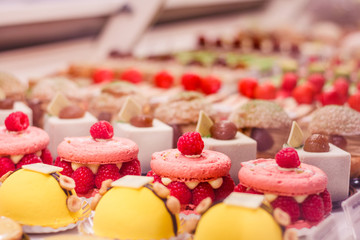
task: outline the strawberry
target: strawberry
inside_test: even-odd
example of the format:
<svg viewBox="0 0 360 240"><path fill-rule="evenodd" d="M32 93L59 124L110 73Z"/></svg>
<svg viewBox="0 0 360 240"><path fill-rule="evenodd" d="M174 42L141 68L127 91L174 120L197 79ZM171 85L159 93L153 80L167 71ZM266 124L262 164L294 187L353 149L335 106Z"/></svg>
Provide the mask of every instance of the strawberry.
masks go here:
<svg viewBox="0 0 360 240"><path fill-rule="evenodd" d="M319 100L322 104L323 106L328 105L343 105L345 97L344 99L335 89L331 89L331 90L324 92L322 92L319 96Z"/></svg>
<svg viewBox="0 0 360 240"><path fill-rule="evenodd" d="M296 87L298 79L298 77L295 73L289 72L283 75L281 88L286 91L290 92Z"/></svg>
<svg viewBox="0 0 360 240"><path fill-rule="evenodd" d="M63 161L59 158L61 157L57 157L54 164L56 166L63 168L63 169L60 173L67 176L71 177L72 173L74 172L71 166L71 163L66 161Z"/></svg>
<svg viewBox="0 0 360 240"><path fill-rule="evenodd" d="M206 182L202 182L198 184L192 191L193 198L192 203L196 206L204 199L208 197L210 197L214 203L215 197L215 195L213 190L210 184Z"/></svg>
<svg viewBox="0 0 360 240"><path fill-rule="evenodd" d="M162 88L168 89L169 88L173 85L174 81L174 77L167 72L165 71L160 71L162 72L158 72L154 77L154 83L157 87Z"/></svg>
<svg viewBox="0 0 360 240"><path fill-rule="evenodd" d="M190 190L186 185L184 182L182 182L174 181L167 185L167 187L170 191L170 195L175 197L179 200L181 204L190 204L192 199L192 194Z"/></svg>
<svg viewBox="0 0 360 240"><path fill-rule="evenodd" d="M200 88L201 86L201 82L202 80L199 75L192 73L186 73L182 75L181 79L181 83L184 89L189 91L194 90L196 90Z"/></svg>
<svg viewBox="0 0 360 240"><path fill-rule="evenodd" d="M132 83L136 84L142 82L143 76L138 70L134 69L129 69L127 70L126 70L121 74L120 79L125 80Z"/></svg>
<svg viewBox="0 0 360 240"><path fill-rule="evenodd" d="M348 80L345 78L341 77L336 79L333 85L336 92L340 94L340 96L348 97L349 84Z"/></svg>
<svg viewBox="0 0 360 240"><path fill-rule="evenodd" d="M315 94L313 86L310 84L305 83L305 84L298 86L292 91L292 95L299 105L300 104L312 104L315 98Z"/></svg>
<svg viewBox="0 0 360 240"><path fill-rule="evenodd" d="M94 188L95 182L95 177L91 170L88 168L84 166L77 169L73 172L71 176L74 180L76 185L75 190L77 193L84 194L88 193L88 192Z"/></svg>
<svg viewBox="0 0 360 240"><path fill-rule="evenodd" d="M29 125L29 120L27 115L22 112L18 111L10 114L8 116L5 120L4 122L5 126L8 131L21 131L27 129Z"/></svg>
<svg viewBox="0 0 360 240"><path fill-rule="evenodd" d="M95 177L95 185L99 190L101 187L101 185L103 181L110 179L114 181L120 178L119 168L114 164L103 164L105 165L100 165Z"/></svg>
<svg viewBox="0 0 360 240"><path fill-rule="evenodd" d="M243 78L245 79L241 79L238 83L238 89L239 93L240 93L245 96L249 98L254 98L254 93L256 88L258 84L258 82L256 79L250 78Z"/></svg>
<svg viewBox="0 0 360 240"><path fill-rule="evenodd" d="M119 172L121 176L122 177L126 175L141 175L141 172L140 163L138 159L136 159L128 162L124 162L121 167Z"/></svg>
<svg viewBox="0 0 360 240"><path fill-rule="evenodd" d="M188 132L184 134L178 139L177 145L178 149L182 154L187 155L197 155L201 154L204 147L204 143L202 139L200 134L197 132Z"/></svg>
<svg viewBox="0 0 360 240"><path fill-rule="evenodd" d="M355 110L359 112L360 112L360 92L358 92L353 95L349 97L348 102L349 106Z"/></svg>
<svg viewBox="0 0 360 240"><path fill-rule="evenodd" d="M264 83L257 86L254 91L254 98L259 99L264 99L266 100L275 99L277 90L273 84L271 83Z"/></svg>
<svg viewBox="0 0 360 240"><path fill-rule="evenodd" d="M201 89L203 93L209 95L207 94L212 94L218 92L221 87L221 81L217 78L213 76L208 76L204 78L203 78L201 82Z"/></svg>
<svg viewBox="0 0 360 240"><path fill-rule="evenodd" d="M0 177L1 177L5 174L10 171L14 171L15 169L15 165L12 161L11 159L4 157L0 157Z"/></svg>
<svg viewBox="0 0 360 240"><path fill-rule="evenodd" d="M16 165L16 169L20 169L23 165L26 165L36 163L42 163L41 159L36 155L34 154L28 154L24 156Z"/></svg>
<svg viewBox="0 0 360 240"><path fill-rule="evenodd" d="M114 77L114 73L111 70L107 69L98 69L96 70L95 70L92 76L93 82L96 83L110 82L112 81Z"/></svg>
<svg viewBox="0 0 360 240"><path fill-rule="evenodd" d="M284 196L280 196L275 199L275 200L271 202L272 207L275 209L275 208L279 208L285 212L289 214L292 223L296 222L300 217L300 209L298 203L293 199L295 198Z"/></svg>
<svg viewBox="0 0 360 240"><path fill-rule="evenodd" d="M215 194L215 200L218 201L225 199L230 193L234 191L235 184L234 183L233 179L232 179L229 174L228 176L223 177L223 182L220 188L214 190Z"/></svg>
<svg viewBox="0 0 360 240"><path fill-rule="evenodd" d="M323 75L318 73L313 73L308 77L307 82L312 84L314 87L314 89L315 93L319 93L321 92L323 87L325 83L325 79Z"/></svg>
<svg viewBox="0 0 360 240"><path fill-rule="evenodd" d="M53 164L53 161L52 156L50 151L46 148L47 149L43 149L42 152L41 156L39 157L41 158L43 163L51 165Z"/></svg>
<svg viewBox="0 0 360 240"><path fill-rule="evenodd" d="M303 216L305 220L312 222L317 222L323 219L324 215L325 212L323 199L318 195L315 194L308 196L305 200L301 205L302 215Z"/></svg>
<svg viewBox="0 0 360 240"><path fill-rule="evenodd" d="M284 148L277 153L275 157L276 163L277 163L279 167L286 168L294 168L298 167L301 163L299 159L299 157L297 151L293 148L287 147L289 148Z"/></svg>

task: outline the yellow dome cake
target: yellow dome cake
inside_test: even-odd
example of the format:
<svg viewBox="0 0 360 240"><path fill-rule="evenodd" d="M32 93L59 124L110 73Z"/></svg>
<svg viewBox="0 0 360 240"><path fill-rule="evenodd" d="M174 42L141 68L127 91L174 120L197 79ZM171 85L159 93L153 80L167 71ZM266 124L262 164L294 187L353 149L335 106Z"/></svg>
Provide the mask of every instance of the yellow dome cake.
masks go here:
<svg viewBox="0 0 360 240"><path fill-rule="evenodd" d="M89 209L82 205L81 201L77 196L74 190L75 185L74 181L70 178L60 174L58 172L62 171L62 168L44 164L39 163L35 164L25 165L21 169L14 172L7 177L3 182L0 188L0 215L8 217L18 222L23 225L34 226L49 227L55 229L66 226L76 222L90 213Z"/></svg>
<svg viewBox="0 0 360 240"><path fill-rule="evenodd" d="M204 212L197 226L194 240L216 240L220 239L233 240L258 240L269 239L276 240L289 239L295 239L297 233L290 231L286 231L283 237L283 227L280 225L286 225L290 224L290 216L281 210L277 209L273 211L271 208L264 204L264 197L260 195L240 193L233 192L231 195L222 202L214 205Z"/></svg>
<svg viewBox="0 0 360 240"><path fill-rule="evenodd" d="M92 209L96 209L93 222L93 228L95 235L103 237L122 239L141 239L143 240L168 239L177 235L179 222L178 215L180 208L180 203L175 197L169 197L169 190L159 183L151 184L153 177L130 176L130 175L111 183L111 180L104 181L98 195L95 196L91 205Z"/></svg>

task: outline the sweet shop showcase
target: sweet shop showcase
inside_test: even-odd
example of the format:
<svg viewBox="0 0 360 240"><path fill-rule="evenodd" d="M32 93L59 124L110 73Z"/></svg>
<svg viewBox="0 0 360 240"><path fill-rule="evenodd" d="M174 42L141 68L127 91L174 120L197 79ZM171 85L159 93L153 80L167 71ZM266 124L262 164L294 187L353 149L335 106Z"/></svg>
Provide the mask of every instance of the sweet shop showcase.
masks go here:
<svg viewBox="0 0 360 240"><path fill-rule="evenodd" d="M358 14L360 7L359 1L261 0L143 0L13 1L0 1L0 239L12 240L25 239L42 240L75 239L167 240L360 240L360 29Z"/></svg>

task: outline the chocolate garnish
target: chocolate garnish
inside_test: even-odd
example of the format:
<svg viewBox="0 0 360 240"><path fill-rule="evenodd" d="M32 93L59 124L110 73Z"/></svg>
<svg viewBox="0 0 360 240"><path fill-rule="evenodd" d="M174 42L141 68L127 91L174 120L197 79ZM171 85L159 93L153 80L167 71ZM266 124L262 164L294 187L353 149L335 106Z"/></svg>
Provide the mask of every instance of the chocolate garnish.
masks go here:
<svg viewBox="0 0 360 240"><path fill-rule="evenodd" d="M70 105L61 109L59 113L59 118L62 119L75 119L82 118L85 114L85 110L82 108L76 105Z"/></svg>
<svg viewBox="0 0 360 240"><path fill-rule="evenodd" d="M344 150L346 149L347 143L346 139L342 136L338 135L330 135L329 138L329 142L340 148Z"/></svg>
<svg viewBox="0 0 360 240"><path fill-rule="evenodd" d="M309 137L306 140L304 144L304 151L309 152L329 152L330 149L328 137L324 135L320 134L314 134Z"/></svg>
<svg viewBox="0 0 360 240"><path fill-rule="evenodd" d="M33 125L37 127L41 127L42 126L42 122L44 113L44 111L42 107L42 101L38 99L27 99L27 103L28 105L31 109L33 114L32 113L33 119Z"/></svg>
<svg viewBox="0 0 360 240"><path fill-rule="evenodd" d="M5 98L7 99L0 100L0 109L9 110L7 109L12 109L14 104L14 100L13 99Z"/></svg>
<svg viewBox="0 0 360 240"><path fill-rule="evenodd" d="M173 130L173 148L177 148L177 144L178 140L182 135L182 131L180 125L176 124L169 124L170 128L171 126Z"/></svg>
<svg viewBox="0 0 360 240"><path fill-rule="evenodd" d="M153 125L153 117L149 115L139 115L132 117L130 120L130 124L136 127L144 128L148 127L152 127Z"/></svg>
<svg viewBox="0 0 360 240"><path fill-rule="evenodd" d="M211 135L213 138L221 140L230 140L235 138L237 132L237 128L235 124L229 121L222 121L215 123L210 129Z"/></svg>
<svg viewBox="0 0 360 240"><path fill-rule="evenodd" d="M250 137L254 139L257 143L257 151L261 152L265 151L269 149L273 146L274 142L273 138L271 136L265 129L261 128L253 128L251 132L251 133Z"/></svg>

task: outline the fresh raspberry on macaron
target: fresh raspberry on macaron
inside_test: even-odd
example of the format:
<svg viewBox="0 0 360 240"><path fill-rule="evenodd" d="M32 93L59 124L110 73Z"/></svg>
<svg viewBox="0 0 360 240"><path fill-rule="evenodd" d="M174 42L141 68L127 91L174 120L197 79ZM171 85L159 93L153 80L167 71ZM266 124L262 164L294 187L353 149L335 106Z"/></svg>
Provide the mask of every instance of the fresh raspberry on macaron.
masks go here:
<svg viewBox="0 0 360 240"><path fill-rule="evenodd" d="M178 150L183 154L186 155L199 155L201 154L204 147L204 143L201 137L200 133L196 132L187 132L180 137L177 143Z"/></svg>
<svg viewBox="0 0 360 240"><path fill-rule="evenodd" d="M9 115L5 120L5 125L8 131L22 131L28 128L29 126L29 120L27 115L22 112L18 111L19 112L14 112Z"/></svg>
<svg viewBox="0 0 360 240"><path fill-rule="evenodd" d="M110 139L113 137L114 133L112 125L109 122L105 121L99 121L91 126L90 131L91 136L95 139Z"/></svg>
<svg viewBox="0 0 360 240"><path fill-rule="evenodd" d="M293 148L284 148L277 153L275 157L276 163L277 163L279 167L286 168L295 168L299 166L300 166L301 162L300 163L299 157L297 151Z"/></svg>

